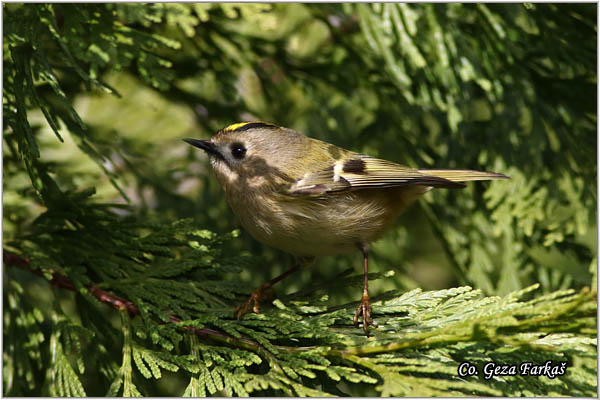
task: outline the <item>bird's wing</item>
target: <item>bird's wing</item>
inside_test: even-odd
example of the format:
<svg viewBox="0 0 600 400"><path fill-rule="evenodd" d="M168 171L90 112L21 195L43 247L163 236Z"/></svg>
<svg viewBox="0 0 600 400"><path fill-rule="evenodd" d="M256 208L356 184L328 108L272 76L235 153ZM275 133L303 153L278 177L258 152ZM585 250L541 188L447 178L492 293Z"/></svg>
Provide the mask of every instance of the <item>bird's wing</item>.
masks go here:
<svg viewBox="0 0 600 400"><path fill-rule="evenodd" d="M418 170L388 161L364 155L356 154L351 157L337 162L329 168L305 174L302 178L287 186L285 190L286 194L296 196L319 196L328 193L376 188L382 188L415 185L450 188L464 188L464 184L440 177L426 174Z"/></svg>

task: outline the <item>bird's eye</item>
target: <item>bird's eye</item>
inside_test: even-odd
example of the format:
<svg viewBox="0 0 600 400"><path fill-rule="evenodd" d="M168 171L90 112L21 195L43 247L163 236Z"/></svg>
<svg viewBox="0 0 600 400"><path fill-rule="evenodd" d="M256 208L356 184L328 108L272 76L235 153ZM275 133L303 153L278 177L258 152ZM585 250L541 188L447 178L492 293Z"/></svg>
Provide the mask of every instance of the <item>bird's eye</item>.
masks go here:
<svg viewBox="0 0 600 400"><path fill-rule="evenodd" d="M240 143L233 143L230 148L231 150L231 154L232 154L234 158L239 159L237 160L244 158L244 157L246 153L246 148Z"/></svg>

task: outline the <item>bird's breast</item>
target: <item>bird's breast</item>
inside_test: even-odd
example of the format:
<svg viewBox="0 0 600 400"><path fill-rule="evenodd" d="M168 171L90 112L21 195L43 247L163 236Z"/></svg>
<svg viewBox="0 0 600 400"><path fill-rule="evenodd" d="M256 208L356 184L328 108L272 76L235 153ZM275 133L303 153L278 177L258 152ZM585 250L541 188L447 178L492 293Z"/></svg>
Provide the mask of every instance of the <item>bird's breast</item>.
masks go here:
<svg viewBox="0 0 600 400"><path fill-rule="evenodd" d="M378 239L393 222L395 218L417 198L430 188L414 186L412 187L364 190L331 194L321 198L309 198L284 196L274 193L243 193L227 192L228 202L244 228L256 239L268 245L295 255L311 256L330 255L355 250L358 243L368 243Z"/></svg>

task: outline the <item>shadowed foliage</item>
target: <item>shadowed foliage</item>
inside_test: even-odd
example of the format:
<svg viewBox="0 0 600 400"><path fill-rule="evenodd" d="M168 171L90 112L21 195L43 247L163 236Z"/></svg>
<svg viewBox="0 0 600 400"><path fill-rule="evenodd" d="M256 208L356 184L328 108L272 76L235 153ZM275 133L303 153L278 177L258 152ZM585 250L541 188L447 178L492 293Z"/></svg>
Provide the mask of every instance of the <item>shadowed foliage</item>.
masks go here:
<svg viewBox="0 0 600 400"><path fill-rule="evenodd" d="M597 4L183 4L173 3L63 4L3 3L3 396L380 396L595 396L597 392L596 307ZM475 169L507 174L511 181L470 182L464 190L430 192L401 217L395 227L373 246L370 289L377 326L367 338L351 324L362 281L358 254L320 259L277 288L275 296L239 322L232 312L254 287L288 269L293 259L258 243L239 229L203 152L182 142L183 138L207 139L222 128L241 121L265 121L290 128L347 149L421 169ZM518 373L485 378L491 364L516 368ZM475 365L476 376L459 376L464 365ZM344 169L360 176L359 162L345 164ZM530 362L543 376L525 372L521 364Z"/></svg>

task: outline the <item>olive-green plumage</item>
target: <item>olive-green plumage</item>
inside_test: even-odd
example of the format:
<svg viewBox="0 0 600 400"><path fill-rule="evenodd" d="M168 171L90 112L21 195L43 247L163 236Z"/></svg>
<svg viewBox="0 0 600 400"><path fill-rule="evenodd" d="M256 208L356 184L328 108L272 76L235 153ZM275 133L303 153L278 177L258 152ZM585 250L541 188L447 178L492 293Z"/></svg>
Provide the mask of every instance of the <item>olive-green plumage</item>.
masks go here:
<svg viewBox="0 0 600 400"><path fill-rule="evenodd" d="M369 243L377 239L412 202L432 188L462 188L464 181L506 179L505 175L489 172L465 170L420 170L354 152L311 138L292 130L263 122L247 122L232 125L220 131L208 141L185 139L189 143L206 151L231 207L246 230L259 241L297 256L316 256L340 253L361 248L365 254Z"/></svg>
<svg viewBox="0 0 600 400"><path fill-rule="evenodd" d="M254 122L233 125L218 132L208 143L211 147L211 163L226 194L229 203L241 223L257 240L295 255L315 256L333 254L356 249L357 243L368 243L376 240L413 201L433 187L458 188L465 186L460 181L504 179L504 175L494 173L464 170L420 170L346 150L306 136L292 130L265 123ZM232 154L233 145L239 145L245 149L245 155L239 159Z"/></svg>

